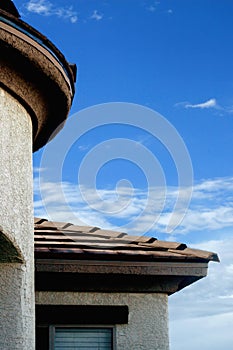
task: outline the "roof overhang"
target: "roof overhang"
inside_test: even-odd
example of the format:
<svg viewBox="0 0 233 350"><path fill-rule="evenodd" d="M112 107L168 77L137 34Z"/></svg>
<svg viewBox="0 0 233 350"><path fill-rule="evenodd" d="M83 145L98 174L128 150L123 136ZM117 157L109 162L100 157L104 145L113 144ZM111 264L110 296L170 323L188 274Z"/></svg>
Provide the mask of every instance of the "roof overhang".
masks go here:
<svg viewBox="0 0 233 350"><path fill-rule="evenodd" d="M37 291L70 291L93 292L127 292L138 293L142 292L171 294L176 292L207 275L208 262L213 261L219 261L217 254L202 250L190 249L184 243L161 241L149 236L131 236L122 232L103 230L97 227L72 225L71 223L59 222L53 222L35 217L35 265L36 269L35 282Z"/></svg>
<svg viewBox="0 0 233 350"><path fill-rule="evenodd" d="M36 259L36 277L35 282L37 291L57 291L114 292L133 292L138 293L143 292L172 294L176 292L207 275L208 262L170 262L116 261L102 261L74 260Z"/></svg>

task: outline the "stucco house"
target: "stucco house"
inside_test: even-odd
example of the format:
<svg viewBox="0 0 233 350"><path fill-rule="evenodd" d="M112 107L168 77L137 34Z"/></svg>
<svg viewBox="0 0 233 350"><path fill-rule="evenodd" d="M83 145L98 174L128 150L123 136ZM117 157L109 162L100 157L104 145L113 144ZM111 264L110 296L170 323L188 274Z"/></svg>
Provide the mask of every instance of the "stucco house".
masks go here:
<svg viewBox="0 0 233 350"><path fill-rule="evenodd" d="M128 350L133 349L154 350L169 349L168 324L168 296L207 275L208 261L218 261L217 254L188 248L183 243L160 241L153 237L139 236L131 236L124 233L105 230L94 227L82 227L63 222L50 222L43 219L35 218L35 269L37 349L54 350L61 349L83 349Z"/></svg>
<svg viewBox="0 0 233 350"><path fill-rule="evenodd" d="M35 324L36 326L36 350L68 349L115 350L169 350L168 323L168 296L198 280L206 275L209 261L218 261L218 256L214 253L187 248L185 244L160 241L152 237L128 235L122 232L103 230L97 227L78 226L64 222L53 222L33 217L32 184L32 150L36 151L47 143L48 139L67 116L74 96L75 66L69 64L61 53L46 37L24 22L20 20L18 12L11 0L0 0L0 13L0 163L1 168L0 181L1 206L0 215L0 350L35 350Z"/></svg>

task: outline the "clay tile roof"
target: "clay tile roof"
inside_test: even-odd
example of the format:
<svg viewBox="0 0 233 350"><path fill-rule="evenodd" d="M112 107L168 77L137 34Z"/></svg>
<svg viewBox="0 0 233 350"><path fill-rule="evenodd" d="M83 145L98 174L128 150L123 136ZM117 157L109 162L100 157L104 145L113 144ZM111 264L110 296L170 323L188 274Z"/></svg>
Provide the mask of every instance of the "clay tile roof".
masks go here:
<svg viewBox="0 0 233 350"><path fill-rule="evenodd" d="M153 237L141 236L132 236L122 232L103 230L97 227L72 225L71 223L59 222L53 222L43 219L35 218L35 257L41 259L65 259L117 260L152 261L162 260L165 261L203 261L207 262L212 261L219 261L217 254L211 252L188 248L184 243L161 241Z"/></svg>

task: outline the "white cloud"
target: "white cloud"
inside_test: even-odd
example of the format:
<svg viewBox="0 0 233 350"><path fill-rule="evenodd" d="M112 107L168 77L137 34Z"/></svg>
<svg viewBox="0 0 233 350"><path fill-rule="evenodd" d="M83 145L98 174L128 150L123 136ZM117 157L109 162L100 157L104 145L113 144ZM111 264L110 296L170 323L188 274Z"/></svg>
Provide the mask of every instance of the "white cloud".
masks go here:
<svg viewBox="0 0 233 350"><path fill-rule="evenodd" d="M187 214L177 231L179 233L185 233L203 231L203 230L208 231L218 230L230 227L233 227L233 177L226 177L228 178L208 179L194 185L192 200Z"/></svg>
<svg viewBox="0 0 233 350"><path fill-rule="evenodd" d="M147 6L147 10L151 12L155 12L156 10L156 6L152 5L151 4L148 8Z"/></svg>
<svg viewBox="0 0 233 350"><path fill-rule="evenodd" d="M151 12L152 13L159 11L157 12L160 13L166 13L171 14L174 12L172 11L174 10L170 9L163 11L165 10L161 10L159 5L162 3L159 1L155 1L153 2L149 5L148 5L145 7L147 11ZM160 11L157 10L159 10L160 8Z"/></svg>
<svg viewBox="0 0 233 350"><path fill-rule="evenodd" d="M47 0L29 0L25 5L26 9L30 12L35 13L39 15L46 16L56 16L60 18L67 19L72 23L76 23L78 19L77 12L71 7L58 7L56 6L51 2Z"/></svg>
<svg viewBox="0 0 233 350"><path fill-rule="evenodd" d="M25 4L25 8L26 7L28 11L43 15L47 16L50 15L52 8L52 4L49 2L45 0L37 0L39 1L34 0L30 0L29 2Z"/></svg>
<svg viewBox="0 0 233 350"><path fill-rule="evenodd" d="M37 174L35 178L35 192L36 196L35 205L36 215L43 210L43 206L38 195L41 188L44 195L45 205L49 212L52 220L59 220L66 221L68 215L70 221L73 217L73 221L82 220L83 224L96 226L103 222L105 228L128 231L132 234L143 234L150 229L155 232L166 233L167 226L171 217L178 193L178 187L167 187L166 198L162 188L141 189L123 186L117 189L94 189L66 182L60 184L43 181L43 171L41 174L41 184L39 187ZM221 178L205 180L194 185L193 190L193 197L189 207L183 220L177 229L172 233L177 235L198 232L228 229L233 226L233 178ZM185 198L187 189L180 189L180 196Z"/></svg>
<svg viewBox="0 0 233 350"><path fill-rule="evenodd" d="M79 145L78 148L79 151L83 152L89 149L90 147L90 145Z"/></svg>
<svg viewBox="0 0 233 350"><path fill-rule="evenodd" d="M160 1L153 1L153 3L152 3L146 7L146 11L147 10L151 12L155 12L156 11L158 6L160 5Z"/></svg>
<svg viewBox="0 0 233 350"><path fill-rule="evenodd" d="M104 15L100 13L96 10L94 10L92 16L91 14L90 18L95 20L98 21L102 20L103 16Z"/></svg>
<svg viewBox="0 0 233 350"><path fill-rule="evenodd" d="M229 238L223 240L207 241L201 244L193 245L194 248L214 251L218 253L221 261L220 264L211 263L209 267L208 277L175 294L169 298L170 318L171 350L184 350L188 348L190 350L198 349L209 350L215 350L219 349L230 350L232 346L233 307L232 299L233 289L232 283L233 277L232 260L233 262L233 239Z"/></svg>
<svg viewBox="0 0 233 350"><path fill-rule="evenodd" d="M190 104L188 103L183 106L186 108L198 108L202 109L211 108L216 108L217 104L216 99L212 98L213 99L210 99L204 102L196 104Z"/></svg>
<svg viewBox="0 0 233 350"><path fill-rule="evenodd" d="M226 113L228 114L232 114L233 112L233 107L231 106L222 106L218 104L216 99L214 98L212 98L208 100L207 101L195 104L185 101L186 102L179 102L174 105L174 107L182 107L188 109L203 109L201 110L208 109L213 109L219 112L220 115L222 115Z"/></svg>

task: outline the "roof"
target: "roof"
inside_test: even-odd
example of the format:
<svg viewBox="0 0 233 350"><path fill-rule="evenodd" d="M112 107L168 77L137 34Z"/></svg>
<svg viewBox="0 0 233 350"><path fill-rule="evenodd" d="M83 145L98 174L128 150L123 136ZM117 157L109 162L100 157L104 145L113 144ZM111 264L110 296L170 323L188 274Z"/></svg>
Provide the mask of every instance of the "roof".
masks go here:
<svg viewBox="0 0 233 350"><path fill-rule="evenodd" d="M141 261L181 261L200 262L219 261L217 254L211 252L188 248L184 243L163 241L157 239L153 237L145 236L132 236L122 232L103 230L97 227L87 226L79 226L63 222L52 222L45 219L35 218L35 257L39 259L56 259L89 260L96 260Z"/></svg>
<svg viewBox="0 0 233 350"><path fill-rule="evenodd" d="M0 60L1 64L0 77L0 85L18 99L31 116L33 129L33 151L36 151L47 143L51 137L54 137L64 124L69 112L75 92L76 68L76 64L69 64L64 56L60 51L48 38L25 22L21 20L17 10L12 1L8 0L0 0L0 49L1 53Z"/></svg>
<svg viewBox="0 0 233 350"><path fill-rule="evenodd" d="M0 5L0 9L18 18L20 17L19 13L14 4L11 0L1 0Z"/></svg>
<svg viewBox="0 0 233 350"><path fill-rule="evenodd" d="M206 276L209 261L219 261L217 254L201 250L190 249L184 243L161 241L153 237L143 236L132 236L125 233L101 229L97 227L87 226L79 226L63 222L53 222L43 219L35 218L35 285L36 291L60 291L103 292L122 292L165 293L169 295L174 293Z"/></svg>

